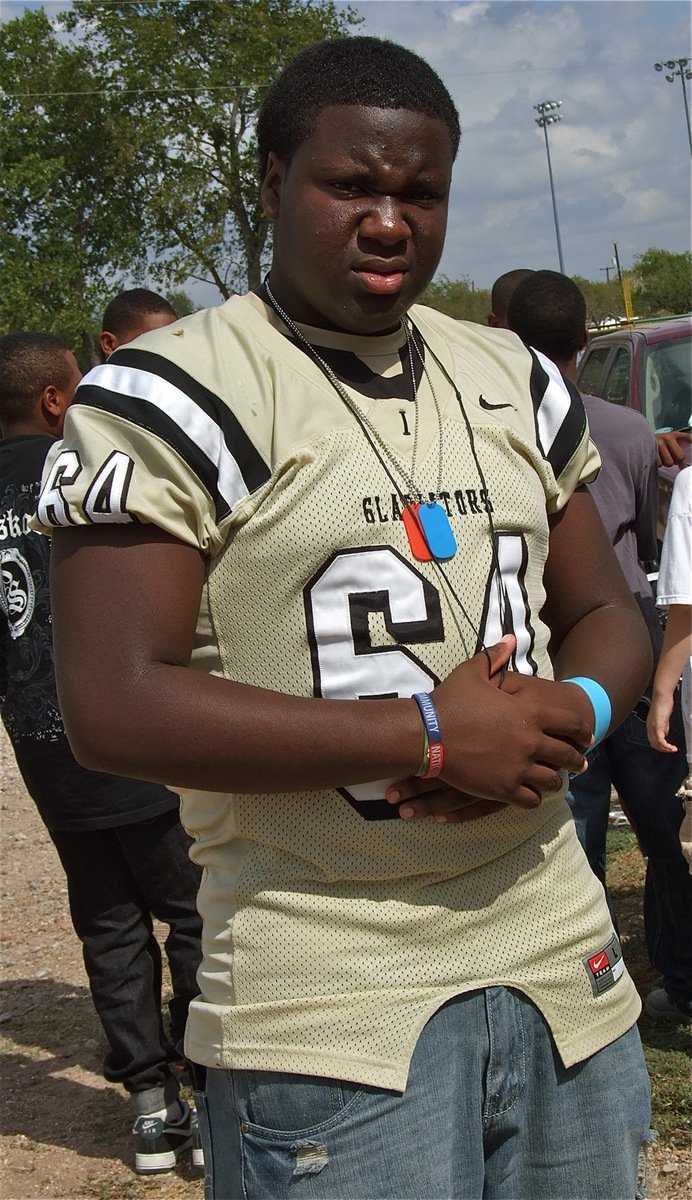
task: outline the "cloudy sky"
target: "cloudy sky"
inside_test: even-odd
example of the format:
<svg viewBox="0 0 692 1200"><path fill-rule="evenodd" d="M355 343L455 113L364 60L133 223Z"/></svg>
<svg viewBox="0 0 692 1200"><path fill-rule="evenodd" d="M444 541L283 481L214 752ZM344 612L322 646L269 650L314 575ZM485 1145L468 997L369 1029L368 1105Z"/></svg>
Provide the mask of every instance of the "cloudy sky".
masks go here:
<svg viewBox="0 0 692 1200"><path fill-rule="evenodd" d="M394 39L427 57L451 90L461 115L463 139L455 173L447 245L439 272L453 279L468 276L478 288L488 287L501 272L519 266L559 269L544 134L535 124L535 103L562 99L562 122L548 129L565 271L599 281L611 265L616 241L623 268L631 267L634 256L653 246L680 252L689 248L691 219L690 154L681 79L668 83L654 68L654 61L692 57L690 6L682 0L350 0L365 21L355 32ZM37 0L2 0L2 20L37 6ZM66 7L64 0L47 0L46 10ZM206 295L197 302L216 302Z"/></svg>
<svg viewBox="0 0 692 1200"><path fill-rule="evenodd" d="M357 32L388 37L416 50L434 66L452 92L461 116L463 139L456 167L447 245L440 271L451 278L470 277L478 287L488 287L499 273L517 266L559 269L544 134L535 124L534 105L545 100L562 99L562 122L548 131L566 274L604 280L616 241L623 267L652 245L680 252L690 247L690 153L680 78L670 84L653 67L654 61L688 56L692 67L690 9L686 0L509 0L366 0L352 4L366 20Z"/></svg>

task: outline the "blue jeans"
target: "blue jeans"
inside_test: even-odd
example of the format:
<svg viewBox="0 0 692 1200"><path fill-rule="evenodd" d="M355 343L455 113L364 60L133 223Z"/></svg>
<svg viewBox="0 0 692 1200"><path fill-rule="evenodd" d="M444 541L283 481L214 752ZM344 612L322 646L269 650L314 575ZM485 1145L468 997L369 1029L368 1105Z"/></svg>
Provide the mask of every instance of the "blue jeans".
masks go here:
<svg viewBox="0 0 692 1200"><path fill-rule="evenodd" d="M643 910L648 957L660 972L669 995L683 1004L692 1000L692 940L689 933L692 910L692 879L680 847L679 832L683 814L683 803L675 796L687 771L683 724L678 696L671 718L670 738L679 748L677 755L666 755L649 747L645 724L646 702L642 702L614 733L588 753L589 769L585 774L571 779L568 798L574 817L578 836L596 876L606 886L606 844L611 784L616 788L624 810L636 834L647 863Z"/></svg>
<svg viewBox="0 0 692 1200"><path fill-rule="evenodd" d="M635 1200L638 1154L650 1131L649 1083L636 1028L584 1062L565 1070L542 1015L526 997L509 989L497 987L457 997L440 1008L423 1029L414 1051L406 1090L403 1094L336 1080L268 1072L207 1070L205 1091L197 1094L206 1168L205 1200L432 1200Z"/></svg>
<svg viewBox="0 0 692 1200"><path fill-rule="evenodd" d="M128 1092L140 1093L165 1086L170 1076L169 1063L182 1057L182 1040L190 1001L199 993L195 975L201 959L201 919L195 906L201 871L188 857L190 841L175 809L143 821L96 831L50 831L66 874L72 923L83 947L83 955L93 1001L110 1046L103 1066L106 1080L122 1083ZM165 1034L161 1014L162 961L158 942L153 932L152 915L170 926L165 945L173 993L169 1006L170 1038Z"/></svg>

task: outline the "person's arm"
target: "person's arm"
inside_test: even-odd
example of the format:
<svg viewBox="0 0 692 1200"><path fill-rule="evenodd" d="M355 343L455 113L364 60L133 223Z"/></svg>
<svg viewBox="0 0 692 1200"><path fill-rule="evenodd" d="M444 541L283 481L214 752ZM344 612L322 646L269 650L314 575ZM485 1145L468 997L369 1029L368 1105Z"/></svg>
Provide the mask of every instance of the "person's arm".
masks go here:
<svg viewBox="0 0 692 1200"><path fill-rule="evenodd" d="M544 574L546 601L542 615L550 629L555 681L509 672L501 683L503 693L522 699L530 713L532 705L552 708L554 715L566 710L579 717L588 729L587 739L577 744L586 749L593 733L593 709L585 692L575 684L559 682L573 676L588 676L602 685L610 699L612 711L611 728L615 728L631 710L642 693L651 674L651 646L646 627L621 570L592 499L585 489L578 489L558 515L550 518L550 546ZM410 818L433 815L451 822L471 819L493 810L486 805L478 805L472 788L460 797L443 788L431 793L423 780L402 780L387 791L390 802L407 801L402 814ZM551 786L554 791L562 782L557 778Z"/></svg>
<svg viewBox="0 0 692 1200"><path fill-rule="evenodd" d="M51 572L56 663L61 705L73 751L86 766L186 787L220 791L285 792L414 775L422 759L423 731L416 703L409 699L350 701L299 698L241 684L189 668L204 572L201 553L148 525L56 529ZM518 699L500 690L490 673L511 650L501 647L488 658L483 653L457 668L435 691L445 736L445 779L452 787L489 799L532 806L539 802L540 790L553 786L559 769L580 770L590 733L582 705L556 709L533 698ZM497 754L497 731L502 729L503 753Z"/></svg>
<svg viewBox="0 0 692 1200"><path fill-rule="evenodd" d="M660 465L664 467L683 466L689 461L690 447L692 440L692 432L687 430L655 434Z"/></svg>
<svg viewBox="0 0 692 1200"><path fill-rule="evenodd" d="M669 607L668 617L661 654L654 678L651 704L647 720L647 733L650 744L654 749L667 753L675 753L678 748L667 740L675 692L683 670L692 653L692 604L674 604Z"/></svg>
<svg viewBox="0 0 692 1200"><path fill-rule="evenodd" d="M644 621L620 567L592 498L586 489L579 489L561 511L550 519L550 546L544 574L546 601L542 615L551 632L550 652L554 668L554 682L513 674L507 676L502 688L517 691L531 688L538 696L550 688L555 694L555 704L568 704L588 718L593 732L593 709L585 693L578 685L566 682L574 676L587 677L600 684L609 697L611 708L610 730L615 729L630 712L646 687L652 671L651 643Z"/></svg>
<svg viewBox="0 0 692 1200"><path fill-rule="evenodd" d="M556 681L576 675L591 677L601 684L609 696L612 709L611 729L620 724L631 710L646 686L652 670L651 644L645 623L620 567L591 496L585 489L579 489L560 513L551 518L550 548L545 570L546 603L542 614L551 631L551 649Z"/></svg>

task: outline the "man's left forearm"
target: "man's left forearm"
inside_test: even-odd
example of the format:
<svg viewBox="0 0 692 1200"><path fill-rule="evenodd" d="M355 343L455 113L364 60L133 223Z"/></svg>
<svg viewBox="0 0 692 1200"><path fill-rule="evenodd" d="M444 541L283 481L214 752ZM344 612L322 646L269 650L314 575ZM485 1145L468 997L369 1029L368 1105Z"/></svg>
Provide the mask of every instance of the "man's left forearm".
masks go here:
<svg viewBox="0 0 692 1200"><path fill-rule="evenodd" d="M608 695L612 709L611 728L617 727L631 711L646 688L652 673L652 656L650 639L643 619L637 606L633 604L631 608L612 605L594 610L579 621L563 639L554 657L555 680L563 680L576 676L585 676L593 679L602 686Z"/></svg>
<svg viewBox="0 0 692 1200"><path fill-rule="evenodd" d="M584 675L601 685L608 695L612 712L610 727L615 727L629 714L647 685L653 668L650 638L640 611L625 579L601 520L589 494L581 490L575 493L563 511L551 519L550 549L544 575L547 600L542 614L551 631L550 651L557 680ZM571 698L581 706L583 702L575 687L569 687Z"/></svg>

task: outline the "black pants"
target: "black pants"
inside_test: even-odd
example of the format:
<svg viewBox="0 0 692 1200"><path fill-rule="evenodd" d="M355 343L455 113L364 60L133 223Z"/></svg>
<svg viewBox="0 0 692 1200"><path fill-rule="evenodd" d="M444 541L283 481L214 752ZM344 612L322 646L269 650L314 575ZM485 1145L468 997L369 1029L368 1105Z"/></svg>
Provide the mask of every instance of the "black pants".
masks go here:
<svg viewBox="0 0 692 1200"><path fill-rule="evenodd" d="M147 820L106 830L83 832L50 831L66 875L73 926L82 943L84 961L95 1006L110 1047L104 1063L104 1075L109 1081L122 1083L130 1093L163 1086L170 1075L168 1064L179 1058L189 1002L199 993L195 975L201 959L201 921L195 906L201 872L188 858L189 838L181 826L176 809ZM165 946L174 994L169 1005L170 1035L166 1036L161 1017L162 958L153 932L152 915L170 927Z"/></svg>

